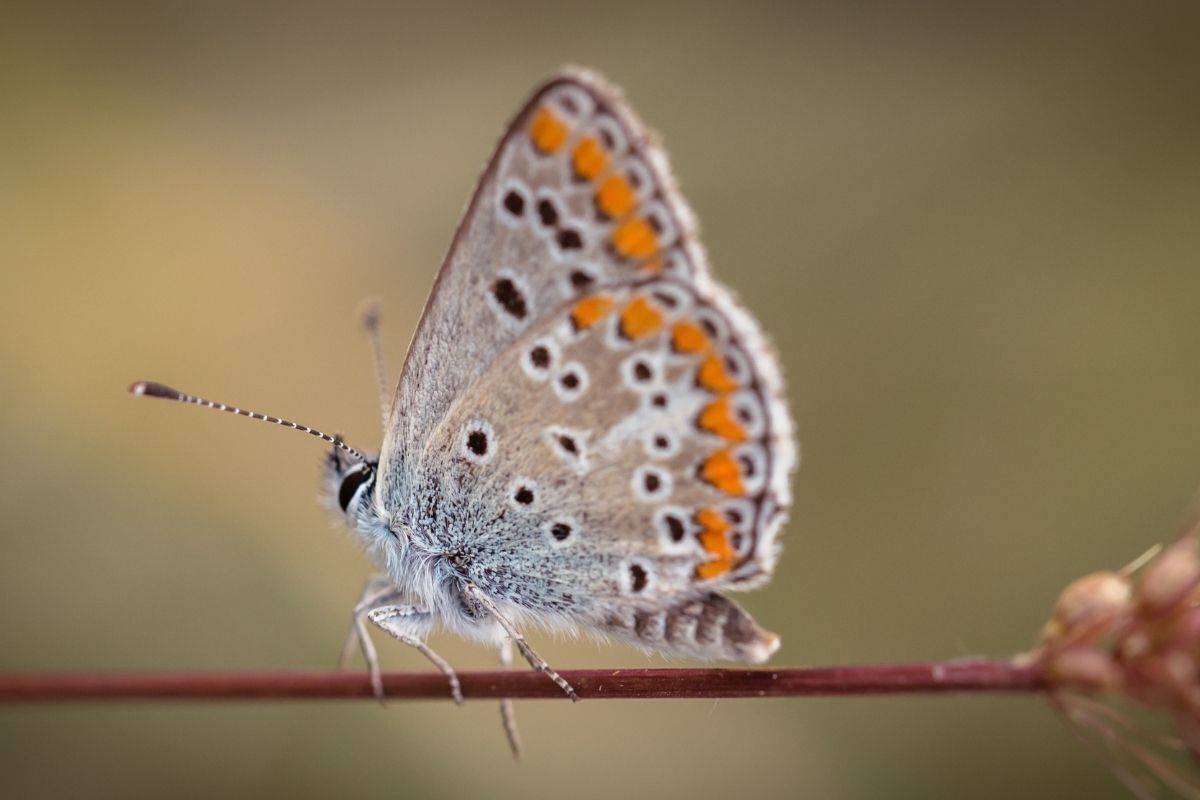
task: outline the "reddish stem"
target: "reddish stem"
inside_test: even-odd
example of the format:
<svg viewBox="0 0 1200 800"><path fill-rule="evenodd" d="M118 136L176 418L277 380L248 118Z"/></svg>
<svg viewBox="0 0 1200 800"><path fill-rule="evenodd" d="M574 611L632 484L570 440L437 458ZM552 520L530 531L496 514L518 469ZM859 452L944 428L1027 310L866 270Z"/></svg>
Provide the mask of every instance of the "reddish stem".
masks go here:
<svg viewBox="0 0 1200 800"><path fill-rule="evenodd" d="M563 671L562 675L575 687L581 699L786 697L964 692L1041 692L1049 688L1038 668L1017 666L1008 661L975 659L925 663L834 667L746 670L724 669L616 669ZM268 672L112 672L0 674L0 702L128 700L368 699L373 695L365 672L272 671ZM566 698L556 685L535 671L461 673L462 693L469 698ZM446 699L450 697L445 677L437 673L385 673L385 692L390 699Z"/></svg>

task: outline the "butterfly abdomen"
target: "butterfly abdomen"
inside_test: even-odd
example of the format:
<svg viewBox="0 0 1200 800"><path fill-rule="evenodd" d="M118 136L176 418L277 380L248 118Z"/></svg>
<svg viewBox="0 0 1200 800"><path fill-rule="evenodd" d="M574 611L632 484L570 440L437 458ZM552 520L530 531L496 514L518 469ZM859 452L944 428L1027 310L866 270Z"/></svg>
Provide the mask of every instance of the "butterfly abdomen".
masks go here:
<svg viewBox="0 0 1200 800"><path fill-rule="evenodd" d="M759 626L748 613L727 598L714 592L661 608L631 609L622 613L610 614L604 621L604 629L613 636L654 651L707 660L725 660L758 663L765 662L779 647L779 637Z"/></svg>

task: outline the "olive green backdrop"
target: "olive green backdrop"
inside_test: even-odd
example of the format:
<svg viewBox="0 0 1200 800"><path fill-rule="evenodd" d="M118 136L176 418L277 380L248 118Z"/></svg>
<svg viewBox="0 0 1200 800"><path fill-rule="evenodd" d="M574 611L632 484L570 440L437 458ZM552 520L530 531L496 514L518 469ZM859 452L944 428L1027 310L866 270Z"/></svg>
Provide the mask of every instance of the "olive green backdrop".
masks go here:
<svg viewBox="0 0 1200 800"><path fill-rule="evenodd" d="M333 664L367 565L313 499L323 449L304 436L125 395L127 383L143 377L342 432L365 449L379 441L376 393L354 310L365 296L384 299L390 367L395 371L473 181L503 124L533 86L564 61L590 65L616 80L668 145L717 270L762 320L781 350L804 451L784 557L773 584L745 600L762 622L783 635L780 666L1008 654L1029 645L1061 585L1087 571L1120 565L1180 528L1200 485L1200 5L1185 3L977 4L433 4L320 7L232 3L4 6L0 23L0 668L320 668ZM1124 796L1105 768L1035 698L939 698L692 702L531 702L518 705L529 758L511 764L492 703L153 705L0 707L0 794L6 797L650 797L977 798ZM559 667L663 665L627 648L539 639L534 643ZM433 643L461 668L492 667L491 652L440 636ZM425 670L417 654L385 645L388 666Z"/></svg>

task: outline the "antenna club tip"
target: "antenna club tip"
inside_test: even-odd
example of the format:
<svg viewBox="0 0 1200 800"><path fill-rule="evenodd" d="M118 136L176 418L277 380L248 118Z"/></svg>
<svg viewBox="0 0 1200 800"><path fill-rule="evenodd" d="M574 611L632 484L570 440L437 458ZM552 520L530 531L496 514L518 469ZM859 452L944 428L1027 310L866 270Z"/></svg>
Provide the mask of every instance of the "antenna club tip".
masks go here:
<svg viewBox="0 0 1200 800"><path fill-rule="evenodd" d="M129 393L138 396L147 396L174 399L178 399L182 394L174 389L163 384L149 381L139 381L130 385L128 389Z"/></svg>

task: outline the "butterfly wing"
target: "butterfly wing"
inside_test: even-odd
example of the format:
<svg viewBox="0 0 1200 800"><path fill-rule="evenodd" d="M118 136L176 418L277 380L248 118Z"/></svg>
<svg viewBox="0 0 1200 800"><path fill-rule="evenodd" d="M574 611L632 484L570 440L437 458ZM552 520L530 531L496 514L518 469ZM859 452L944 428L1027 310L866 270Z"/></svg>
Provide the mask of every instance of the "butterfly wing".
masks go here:
<svg viewBox="0 0 1200 800"><path fill-rule="evenodd" d="M438 275L410 348L395 395L383 456L384 474L411 475L430 430L445 416L453 402L538 318L560 303L568 286L614 278L605 269L606 261L595 259L596 241L590 226L569 224L568 219L580 217L581 207L567 208L570 196L582 187L571 172L568 142L596 113L599 80L582 72L568 71L544 84L511 121L481 178ZM615 127L603 136L621 134Z"/></svg>
<svg viewBox="0 0 1200 800"><path fill-rule="evenodd" d="M788 481L796 459L776 361L753 319L709 275L688 208L674 187L666 159L619 96L594 76L571 71L546 84L516 117L484 175L421 322L398 388L383 471L397 508L411 509L407 523L436 537L466 576L499 601L539 622L559 618L672 653L761 660L775 641L714 590L748 588L768 579L777 556L775 537L790 501Z"/></svg>

